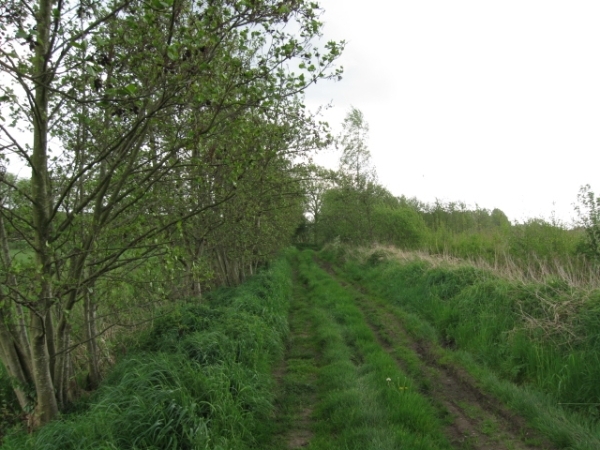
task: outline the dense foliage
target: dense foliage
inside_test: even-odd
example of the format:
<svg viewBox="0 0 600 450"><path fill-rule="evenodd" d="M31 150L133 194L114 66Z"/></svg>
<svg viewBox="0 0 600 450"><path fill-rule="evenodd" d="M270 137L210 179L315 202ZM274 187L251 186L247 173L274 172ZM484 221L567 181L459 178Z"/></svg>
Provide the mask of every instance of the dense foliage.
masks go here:
<svg viewBox="0 0 600 450"><path fill-rule="evenodd" d="M301 214L300 193L295 167L310 152L329 143L328 131L304 108L302 92L318 80L339 78L341 71L333 66L344 45L334 42L318 43L322 26L318 4L309 1L147 0L38 0L32 3L9 0L0 5L0 101L1 160L9 152L31 171L31 180L21 183L10 177L2 177L0 293L0 359L13 381L17 398L33 427L54 419L78 394L71 381L84 365L92 388L100 382L101 336L108 328L132 323L123 313L139 306L148 312L158 300L199 293L215 284L236 284L285 245ZM114 287L127 282L136 289L133 304L118 304ZM143 301L141 284L153 295ZM15 257L15 249L25 257Z"/></svg>

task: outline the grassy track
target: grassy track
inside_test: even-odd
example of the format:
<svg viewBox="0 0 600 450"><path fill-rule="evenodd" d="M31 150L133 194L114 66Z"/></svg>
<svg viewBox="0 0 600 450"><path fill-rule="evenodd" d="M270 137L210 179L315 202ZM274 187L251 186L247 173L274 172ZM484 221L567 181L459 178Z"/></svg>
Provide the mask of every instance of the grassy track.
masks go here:
<svg viewBox="0 0 600 450"><path fill-rule="evenodd" d="M279 434L273 448L295 448L300 443L314 450L358 449L363 450L399 449L432 450L453 448L444 433L444 424L437 408L424 396L418 392L417 385L379 343L376 336L367 324L351 293L341 286L313 262L311 254L302 252L296 261L297 277L295 303L292 310L292 338L288 349L283 378L284 387L280 404L281 424L296 418L296 424L290 426L290 432ZM305 443L296 439L297 435L305 436Z"/></svg>
<svg viewBox="0 0 600 450"><path fill-rule="evenodd" d="M531 392L495 378L490 372L474 363L466 353L453 351L440 345L435 330L418 316L369 293L363 287L352 285L325 263L315 261L313 252L295 253L293 264L295 272L294 295L290 318L291 333L284 363L277 373L280 389L278 404L279 430L270 449L294 448L325 449L432 449L511 450L571 448L584 450L595 448L596 439L584 430L563 421Z"/></svg>
<svg viewBox="0 0 600 450"><path fill-rule="evenodd" d="M436 345L433 330L424 325L418 318L403 311L338 279L330 267L325 265L329 273L347 290L353 294L356 302L379 343L418 384L419 390L433 402L443 413L447 424L445 432L455 448L476 449L549 449L554 447L526 424L525 420L515 415L497 400L479 388L476 381L462 368L448 359L443 348Z"/></svg>
<svg viewBox="0 0 600 450"><path fill-rule="evenodd" d="M396 280L386 271L387 278L374 276L380 268L372 265L360 266L352 260L340 268L333 269L328 263L318 262L347 290L353 293L356 303L380 344L419 385L420 391L444 412L448 426L445 432L456 448L557 448L589 450L600 448L600 438L597 424L588 417L565 410L557 402L556 398L527 384L517 384L500 376L487 365L477 361L473 355L447 340L445 331L438 328L438 322L423 319L423 315L434 316L439 313L425 308L432 301L425 297L418 280L410 282L411 271L406 273L407 279ZM497 327L497 318L492 314L487 317L487 328ZM481 295L481 303L489 302L492 309L495 298L488 299ZM469 311L462 311L462 317L469 320ZM440 308L450 307L441 302ZM475 332L473 339L480 338ZM375 285L371 278L379 281Z"/></svg>
<svg viewBox="0 0 600 450"><path fill-rule="evenodd" d="M299 284L296 272L294 278L294 287L289 318L290 332L284 360L275 371L275 378L277 382L278 396L276 403L276 419L275 435L270 447L274 450L303 448L314 438L311 418L316 400L318 372L318 358L314 336L314 310L309 307L304 288Z"/></svg>

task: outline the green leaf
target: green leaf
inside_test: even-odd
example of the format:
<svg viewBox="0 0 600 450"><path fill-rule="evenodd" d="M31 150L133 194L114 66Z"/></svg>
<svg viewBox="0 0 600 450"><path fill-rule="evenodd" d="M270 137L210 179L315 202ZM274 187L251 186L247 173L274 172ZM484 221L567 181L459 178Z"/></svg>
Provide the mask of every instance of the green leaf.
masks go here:
<svg viewBox="0 0 600 450"><path fill-rule="evenodd" d="M129 85L125 87L125 89L129 94L134 95L136 94L137 90L137 85L133 84L129 84Z"/></svg>
<svg viewBox="0 0 600 450"><path fill-rule="evenodd" d="M16 37L22 39L27 39L29 35L26 31L20 28L17 30Z"/></svg>
<svg viewBox="0 0 600 450"><path fill-rule="evenodd" d="M94 67L90 65L86 65L85 68L86 68L86 72L92 76L96 77L97 76L97 72Z"/></svg>
<svg viewBox="0 0 600 450"><path fill-rule="evenodd" d="M175 46L170 46L167 50L167 55L169 58L170 59L174 61L178 59L178 52Z"/></svg>

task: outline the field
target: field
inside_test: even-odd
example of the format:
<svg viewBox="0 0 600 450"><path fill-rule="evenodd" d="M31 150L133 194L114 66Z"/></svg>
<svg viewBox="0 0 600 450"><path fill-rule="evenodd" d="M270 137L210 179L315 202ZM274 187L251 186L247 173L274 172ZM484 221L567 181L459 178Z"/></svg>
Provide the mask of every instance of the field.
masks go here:
<svg viewBox="0 0 600 450"><path fill-rule="evenodd" d="M382 251L358 252L333 246L321 252L288 250L284 257L240 287L217 290L201 303L188 302L127 343L129 350L94 395L78 404L72 413L30 435L14 429L5 439L2 449L296 449L588 449L600 448L597 377L593 331L594 292L579 293L574 287L515 282L472 266L420 260L404 261ZM565 329L551 329L541 295L561 312Z"/></svg>

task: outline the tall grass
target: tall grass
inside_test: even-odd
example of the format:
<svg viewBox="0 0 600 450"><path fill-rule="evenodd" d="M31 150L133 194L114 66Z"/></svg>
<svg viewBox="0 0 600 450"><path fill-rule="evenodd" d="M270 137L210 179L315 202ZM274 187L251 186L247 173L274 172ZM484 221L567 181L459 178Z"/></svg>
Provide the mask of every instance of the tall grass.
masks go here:
<svg viewBox="0 0 600 450"><path fill-rule="evenodd" d="M391 246L377 244L367 247L349 247L338 244L329 244L324 249L324 256L342 262L352 259L375 262L384 259L393 259L399 262L425 261L433 267L473 267L496 274L501 278L520 283L533 283L543 284L548 281L559 280L574 289L589 290L600 289L600 272L596 263L582 256L575 255L562 258L552 258L542 259L533 254L526 259L519 259L509 254L497 254L494 258L486 259L475 254L465 257L458 257L449 252L434 253L424 250L408 250Z"/></svg>
<svg viewBox="0 0 600 450"><path fill-rule="evenodd" d="M67 450L72 449L235 449L258 448L270 435L270 421L273 411L273 388L270 373L273 364L282 357L287 329L287 314L291 285L290 266L280 259L272 267L236 289L223 289L215 292L202 304L194 303L179 307L177 311L156 321L155 326L139 338L127 357L116 366L100 388L87 403L79 406L79 412L48 425L32 435L12 434L5 439L3 449Z"/></svg>
<svg viewBox="0 0 600 450"><path fill-rule="evenodd" d="M491 270L466 264L432 262L431 258L406 260L401 261L378 252L362 260L346 258L345 271L354 279L378 295L426 319L438 330L440 340L447 346L467 351L479 361L495 369L504 379L534 387L553 396L556 402L568 408L600 418L600 385L597 381L600 375L600 289L571 284L564 278L550 277L542 281L507 278ZM339 250L337 254L325 252L332 259L341 256Z"/></svg>
<svg viewBox="0 0 600 450"><path fill-rule="evenodd" d="M459 232L443 227L433 230L427 230L426 237L420 249L428 254L454 257L497 268L505 268L514 273L521 272L538 278L554 272L565 272L571 277L584 279L592 274L597 279L597 269L585 255L584 248L584 231L577 229L569 229L563 224L556 222L550 223L540 219L532 219L525 223L508 226L466 230Z"/></svg>

